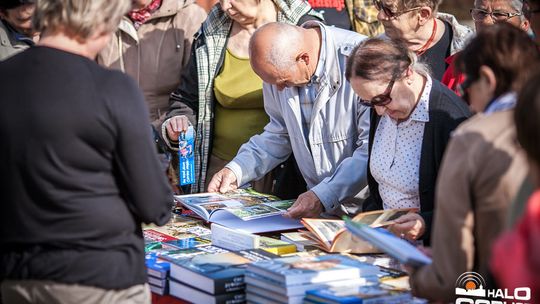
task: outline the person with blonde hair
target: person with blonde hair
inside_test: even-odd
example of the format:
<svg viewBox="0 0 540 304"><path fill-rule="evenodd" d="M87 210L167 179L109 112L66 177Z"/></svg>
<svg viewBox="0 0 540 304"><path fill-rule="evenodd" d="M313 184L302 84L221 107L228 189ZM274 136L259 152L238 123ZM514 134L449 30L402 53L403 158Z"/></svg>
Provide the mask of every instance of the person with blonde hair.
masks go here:
<svg viewBox="0 0 540 304"><path fill-rule="evenodd" d="M2 96L0 115L0 192L2 196L0 215L0 271L2 303L150 303L150 291L146 281L146 270L144 264L144 243L140 223L164 224L169 220L172 203L171 189L160 168L152 137L149 118L142 94L134 81L123 73L102 68L95 61L96 55L108 42L122 17L130 8L131 0L37 0L34 27L42 32L42 38L37 45L0 63L0 89Z"/></svg>

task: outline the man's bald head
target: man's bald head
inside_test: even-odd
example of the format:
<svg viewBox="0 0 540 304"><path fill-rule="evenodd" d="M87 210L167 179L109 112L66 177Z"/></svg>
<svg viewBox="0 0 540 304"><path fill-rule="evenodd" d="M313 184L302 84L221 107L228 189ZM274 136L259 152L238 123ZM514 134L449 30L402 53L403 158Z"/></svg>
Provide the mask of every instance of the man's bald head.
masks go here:
<svg viewBox="0 0 540 304"><path fill-rule="evenodd" d="M321 43L320 27L316 26L311 28L304 28L282 23L269 23L258 29L253 35L250 41L250 62L252 67L255 72L263 81L272 85L276 85L280 91L286 87L301 86L309 83L317 65Z"/></svg>
<svg viewBox="0 0 540 304"><path fill-rule="evenodd" d="M282 71L290 67L294 64L296 55L300 52L304 37L302 33L303 29L299 27L285 23L273 22L260 27L253 35L251 39L249 48L250 52L251 64L255 71L262 66L270 65L277 70Z"/></svg>

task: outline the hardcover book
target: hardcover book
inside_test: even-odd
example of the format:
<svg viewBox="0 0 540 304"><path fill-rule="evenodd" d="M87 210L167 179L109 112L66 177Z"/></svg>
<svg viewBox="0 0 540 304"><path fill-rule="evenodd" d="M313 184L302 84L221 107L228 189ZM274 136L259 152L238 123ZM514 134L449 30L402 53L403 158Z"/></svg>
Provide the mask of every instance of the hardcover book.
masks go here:
<svg viewBox="0 0 540 304"><path fill-rule="evenodd" d="M209 294L191 286L182 283L171 279L169 289L171 295L181 299L189 301L190 303L213 304L244 304L246 299L245 298L245 293L241 290L234 292L227 293L215 295Z"/></svg>
<svg viewBox="0 0 540 304"><path fill-rule="evenodd" d="M356 279L376 275L379 271L378 267L364 263L343 255L330 254L332 255L315 256L311 257L291 257L255 262L248 264L248 271L277 282L285 286L313 283L318 283L349 279Z"/></svg>
<svg viewBox="0 0 540 304"><path fill-rule="evenodd" d="M344 220L323 219L303 218L302 223L310 231L302 235L316 242L318 247L328 252L341 252L360 253L364 254L371 253L379 253L382 251L370 243L353 237L351 233L346 230ZM398 209L380 210L362 213L355 216L353 221L374 227L384 227L394 223L395 219L405 214L419 210L411 207L406 209Z"/></svg>
<svg viewBox="0 0 540 304"><path fill-rule="evenodd" d="M220 294L245 289L244 276L247 263L254 261L266 260L279 257L275 255L259 249L253 249L251 250L242 250L238 251L213 254L197 255L190 258L177 260L171 263L170 277L182 283L187 284L209 294Z"/></svg>
<svg viewBox="0 0 540 304"><path fill-rule="evenodd" d="M295 229L302 227L301 223L297 220L289 219L282 216L294 202L293 200L280 200L275 196L259 193L250 189L238 189L225 194L215 193L204 193L174 196L177 202L190 209L206 221L216 223L226 227L241 229L251 233L267 232L272 231Z"/></svg>

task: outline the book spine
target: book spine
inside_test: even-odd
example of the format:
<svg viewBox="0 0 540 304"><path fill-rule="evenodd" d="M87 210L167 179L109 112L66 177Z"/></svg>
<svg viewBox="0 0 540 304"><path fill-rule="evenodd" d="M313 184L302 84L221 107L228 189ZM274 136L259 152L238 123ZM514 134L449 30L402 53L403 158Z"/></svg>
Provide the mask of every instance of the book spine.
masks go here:
<svg viewBox="0 0 540 304"><path fill-rule="evenodd" d="M219 294L226 293L243 290L245 289L244 275L239 275L241 276L237 276L230 278L228 278L218 279L214 281L214 294Z"/></svg>

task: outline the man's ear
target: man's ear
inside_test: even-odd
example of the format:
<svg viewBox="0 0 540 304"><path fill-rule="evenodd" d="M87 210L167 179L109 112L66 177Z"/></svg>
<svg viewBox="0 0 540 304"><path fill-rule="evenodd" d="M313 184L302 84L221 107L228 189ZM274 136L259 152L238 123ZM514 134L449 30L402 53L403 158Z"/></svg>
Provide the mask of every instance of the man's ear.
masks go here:
<svg viewBox="0 0 540 304"><path fill-rule="evenodd" d="M419 24L422 25L426 24L433 16L433 11L430 7L424 6L419 9L418 16L419 20Z"/></svg>
<svg viewBox="0 0 540 304"><path fill-rule="evenodd" d="M307 65L309 65L310 59L309 54L307 52L303 52L298 55L297 54L296 60L297 62L301 61L305 63Z"/></svg>
<svg viewBox="0 0 540 304"><path fill-rule="evenodd" d="M526 32L528 32L530 28L530 21L528 19L524 19L520 25L520 29L521 29Z"/></svg>

